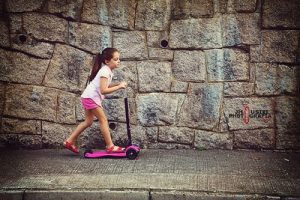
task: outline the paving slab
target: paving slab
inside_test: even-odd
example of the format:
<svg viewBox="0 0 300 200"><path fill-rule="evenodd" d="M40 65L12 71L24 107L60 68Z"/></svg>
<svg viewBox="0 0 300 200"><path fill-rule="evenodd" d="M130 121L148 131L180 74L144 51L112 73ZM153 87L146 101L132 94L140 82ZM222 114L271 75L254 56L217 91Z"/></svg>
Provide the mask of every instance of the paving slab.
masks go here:
<svg viewBox="0 0 300 200"><path fill-rule="evenodd" d="M75 199L185 199L300 199L300 153L294 152L266 152L244 151L210 150L203 151L191 150L142 150L137 160L117 159L87 159L73 154L65 150L9 150L1 149L0 154L0 199L68 199L67 197ZM43 192L49 194L43 196Z"/></svg>

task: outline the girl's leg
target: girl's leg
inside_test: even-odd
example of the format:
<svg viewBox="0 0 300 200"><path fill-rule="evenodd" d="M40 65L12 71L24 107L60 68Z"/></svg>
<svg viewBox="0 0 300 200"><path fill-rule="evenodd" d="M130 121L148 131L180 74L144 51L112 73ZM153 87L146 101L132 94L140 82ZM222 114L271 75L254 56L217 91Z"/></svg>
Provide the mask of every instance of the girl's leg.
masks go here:
<svg viewBox="0 0 300 200"><path fill-rule="evenodd" d="M87 128L92 125L94 116L91 110L85 110L85 121L81 122L77 127L71 134L70 136L66 141L72 144L76 144L75 143L79 135Z"/></svg>
<svg viewBox="0 0 300 200"><path fill-rule="evenodd" d="M93 114L98 118L100 125L100 129L103 136L106 144L106 148L112 148L114 145L112 141L111 134L110 134L108 121L104 111L103 108L99 107L97 108L92 110ZM112 151L116 151L119 149L117 148L119 147L115 146Z"/></svg>

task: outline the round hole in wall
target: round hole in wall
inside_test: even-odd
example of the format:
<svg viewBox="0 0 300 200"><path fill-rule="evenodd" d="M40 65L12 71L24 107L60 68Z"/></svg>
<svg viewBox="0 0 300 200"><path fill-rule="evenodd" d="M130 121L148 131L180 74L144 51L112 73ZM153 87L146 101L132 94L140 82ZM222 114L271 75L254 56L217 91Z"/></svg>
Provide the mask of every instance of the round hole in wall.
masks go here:
<svg viewBox="0 0 300 200"><path fill-rule="evenodd" d="M110 124L109 122L109 127L111 130L115 130L117 126L116 123L111 122Z"/></svg>
<svg viewBox="0 0 300 200"><path fill-rule="evenodd" d="M18 36L19 40L21 43L25 43L27 40L27 36L23 34L22 34Z"/></svg>
<svg viewBox="0 0 300 200"><path fill-rule="evenodd" d="M162 41L161 39L160 46L163 48L167 48L168 46L168 41L164 39Z"/></svg>

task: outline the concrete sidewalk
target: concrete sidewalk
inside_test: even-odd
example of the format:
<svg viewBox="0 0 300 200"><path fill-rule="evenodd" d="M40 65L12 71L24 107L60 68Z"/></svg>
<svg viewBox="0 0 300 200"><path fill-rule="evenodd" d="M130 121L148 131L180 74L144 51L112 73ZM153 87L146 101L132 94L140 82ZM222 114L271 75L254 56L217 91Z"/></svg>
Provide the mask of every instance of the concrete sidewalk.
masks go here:
<svg viewBox="0 0 300 200"><path fill-rule="evenodd" d="M137 160L117 159L87 159L77 156L66 150L17 150L13 151L1 150L0 155L0 199L37 199L41 200L48 199L137 199L165 200L178 199L282 199L290 200L300 199L300 153L259 152L210 150L205 151L187 150L142 150Z"/></svg>

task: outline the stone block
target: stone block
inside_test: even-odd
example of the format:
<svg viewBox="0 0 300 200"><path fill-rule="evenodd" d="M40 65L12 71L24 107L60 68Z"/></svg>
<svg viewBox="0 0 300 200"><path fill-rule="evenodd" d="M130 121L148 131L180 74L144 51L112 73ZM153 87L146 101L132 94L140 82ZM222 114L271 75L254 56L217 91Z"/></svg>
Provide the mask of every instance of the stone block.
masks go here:
<svg viewBox="0 0 300 200"><path fill-rule="evenodd" d="M9 12L21 12L36 11L41 9L43 4L43 1L37 0L9 0L11 1L7 1L6 6L6 10Z"/></svg>
<svg viewBox="0 0 300 200"><path fill-rule="evenodd" d="M254 51L253 55L257 55L259 56L255 58L260 62L273 62L288 63L292 63L296 62L296 54L298 46L299 38L299 31L291 30L264 30L266 31L262 31L262 37L261 46L258 48L251 49Z"/></svg>
<svg viewBox="0 0 300 200"><path fill-rule="evenodd" d="M51 13L56 14L60 14L64 17L70 19L80 20L80 15L82 8L83 4L83 0L71 0L67 1L53 0L49 0L47 1L48 5L48 12Z"/></svg>
<svg viewBox="0 0 300 200"><path fill-rule="evenodd" d="M296 54L296 63L300 63L300 45L298 45L298 48ZM300 44L300 36L298 39L298 44Z"/></svg>
<svg viewBox="0 0 300 200"><path fill-rule="evenodd" d="M172 6L172 18L175 19L180 19L197 18L208 17L212 17L214 13L214 2L211 0L206 0L190 1L174 0Z"/></svg>
<svg viewBox="0 0 300 200"><path fill-rule="evenodd" d="M135 29L142 30L167 30L170 18L171 18L171 6L172 0L158 0L154 1L140 0L137 5L137 9L135 25Z"/></svg>
<svg viewBox="0 0 300 200"><path fill-rule="evenodd" d="M297 94L297 89L298 91L297 84L298 83L297 76L297 67L290 67L285 65L281 65L264 63L259 63L257 64L256 65L256 86L255 90L256 94L261 95L277 95L287 93Z"/></svg>
<svg viewBox="0 0 300 200"><path fill-rule="evenodd" d="M224 103L224 111L227 122L230 130L248 129L269 128L274 127L274 107L273 109L274 102L272 98L225 98Z"/></svg>
<svg viewBox="0 0 300 200"><path fill-rule="evenodd" d="M235 11L240 12L255 12L257 5L257 0L246 0L248 1L242 0L234 0L234 3Z"/></svg>
<svg viewBox="0 0 300 200"><path fill-rule="evenodd" d="M126 124L124 123L122 123L110 122L113 123L117 126L114 127L114 129L110 129L111 135L112 135L112 139L114 143L115 144L119 146L126 146L127 144L128 138L127 140ZM141 137L143 137L145 139L143 136L145 136L144 131L144 130L139 133ZM131 132L133 135L133 128L131 125Z"/></svg>
<svg viewBox="0 0 300 200"><path fill-rule="evenodd" d="M5 148L9 148L18 149L22 148L29 149L40 149L42 148L41 135L30 135L24 134L26 135L20 134L0 134L0 147Z"/></svg>
<svg viewBox="0 0 300 200"><path fill-rule="evenodd" d="M221 17L217 16L218 17L210 18L192 19L172 21L170 27L170 37L169 46L174 49L179 48L196 48L200 49L221 48L222 44Z"/></svg>
<svg viewBox="0 0 300 200"><path fill-rule="evenodd" d="M262 10L263 20L262 22L263 28L291 28L293 29L300 28L300 14L299 12L300 8L300 4L298 0L292 0L284 1L284 2L280 0L265 0L263 4Z"/></svg>
<svg viewBox="0 0 300 200"><path fill-rule="evenodd" d="M102 103L102 105L107 115L108 120L122 122L126 122L125 112L124 99L105 99Z"/></svg>
<svg viewBox="0 0 300 200"><path fill-rule="evenodd" d="M47 59L50 59L52 56L54 48L54 45L49 43L43 42L38 41L32 37L33 36L27 34L20 33L18 34L12 34L10 35L12 48L18 50L32 55L36 57ZM21 41L25 40L24 41L24 42Z"/></svg>
<svg viewBox="0 0 300 200"><path fill-rule="evenodd" d="M43 40L57 42L62 42L67 43L68 41L68 22L65 20L49 14L31 13L25 13L27 14L23 14L23 26L27 33L40 40Z"/></svg>
<svg viewBox="0 0 300 200"><path fill-rule="evenodd" d="M57 113L56 118L57 116L57 122L60 123L74 124L76 123L75 108L75 100L76 96L75 94L61 91L58 95L57 106Z"/></svg>
<svg viewBox="0 0 300 200"><path fill-rule="evenodd" d="M259 45L251 45L250 48L250 59L251 63L255 63L260 62L261 54L260 56L261 50L261 46Z"/></svg>
<svg viewBox="0 0 300 200"><path fill-rule="evenodd" d="M300 127L300 102L299 98L295 97L281 96L282 97L278 97L275 99L276 103L275 109L276 113L276 125L281 127L285 127L287 129L291 128L295 128Z"/></svg>
<svg viewBox="0 0 300 200"><path fill-rule="evenodd" d="M255 93L259 95L276 95L280 94L280 84L278 80L277 71L278 65L274 64L264 63L257 63L256 66L256 78Z"/></svg>
<svg viewBox="0 0 300 200"><path fill-rule="evenodd" d="M194 137L195 133L194 129L192 129L184 127L180 127L162 126L164 127L159 127L158 141L163 142L167 142L185 144L192 144L193 140L194 142Z"/></svg>
<svg viewBox="0 0 300 200"><path fill-rule="evenodd" d="M77 96L75 102L76 106L75 104L76 119L78 121L83 121L85 118L85 110L81 102L81 97L79 96L78 98Z"/></svg>
<svg viewBox="0 0 300 200"><path fill-rule="evenodd" d="M10 43L9 32L8 24L4 19L0 18L0 31L1 29L0 36L0 46L5 47L10 47Z"/></svg>
<svg viewBox="0 0 300 200"><path fill-rule="evenodd" d="M296 66L292 66L282 65L280 63L277 69L278 79L281 93L299 94L300 91L299 90L300 71L300 67Z"/></svg>
<svg viewBox="0 0 300 200"><path fill-rule="evenodd" d="M256 65L255 64L257 63L252 63L252 61L250 61L249 66L249 77L250 75L249 83L255 83L256 75Z"/></svg>
<svg viewBox="0 0 300 200"><path fill-rule="evenodd" d="M122 61L119 67L113 71L114 74L112 84L117 83L124 81L128 84L126 90L119 90L113 93L106 95L107 98L124 98L125 96L130 98L134 98L138 90L138 82L137 67L137 63L133 61Z"/></svg>
<svg viewBox="0 0 300 200"><path fill-rule="evenodd" d="M196 130L195 133L195 142L194 146L198 149L232 149L233 147L233 138L231 134L227 133L219 133L201 130Z"/></svg>
<svg viewBox="0 0 300 200"><path fill-rule="evenodd" d="M70 44L74 46L92 53L95 54L102 51L104 49L112 46L112 39L110 27L93 24L90 24L73 22L69 22L69 40Z"/></svg>
<svg viewBox="0 0 300 200"><path fill-rule="evenodd" d="M109 123L110 125L110 131L114 144L120 146L126 146L128 142L127 130L126 125L125 123L121 122L110 121ZM131 124L132 143L137 144L138 144L142 147L140 148L144 148L147 146L148 142L148 138L146 134L146 128L141 126L136 126ZM100 139L102 140L101 145L105 146L105 143L103 139L102 139L103 137L101 133L100 134ZM97 137L98 139L99 137L99 133ZM90 139L89 142L91 142Z"/></svg>
<svg viewBox="0 0 300 200"><path fill-rule="evenodd" d="M83 5L82 9L81 18L82 22L99 23L99 16L97 2L96 0L85 0L84 2L83 0Z"/></svg>
<svg viewBox="0 0 300 200"><path fill-rule="evenodd" d="M291 128L289 127L279 125L277 126L276 145L276 149L293 150L299 150L300 148L300 128L298 124L298 127Z"/></svg>
<svg viewBox="0 0 300 200"><path fill-rule="evenodd" d="M168 49L154 48L150 48L148 49L149 51L149 59L159 60L161 61L165 60L168 61L172 61L174 56L173 57L174 53L173 51Z"/></svg>
<svg viewBox="0 0 300 200"><path fill-rule="evenodd" d="M133 30L134 29L135 17L135 12L137 1L135 0L121 0L123 1L115 0L96 0L96 5L97 7L95 12L95 10L91 11L98 14L98 21L100 24L107 25L118 28L125 29ZM89 5L94 6L95 3L89 3ZM91 18L94 20L95 17Z"/></svg>
<svg viewBox="0 0 300 200"><path fill-rule="evenodd" d="M243 44L248 45L260 44L260 29L259 24L260 17L259 13L254 13L248 14L245 13L241 14L233 14L223 15L222 23L223 27L223 46L234 46Z"/></svg>
<svg viewBox="0 0 300 200"><path fill-rule="evenodd" d="M223 29L222 35L223 39L223 45L233 46L236 44L242 44L241 34L241 30L239 26L238 16L237 18L236 14L229 14L231 15L226 14L228 15L223 15L222 21Z"/></svg>
<svg viewBox="0 0 300 200"><path fill-rule="evenodd" d="M174 54L174 60L172 66L172 70L174 75L176 79L180 81L184 81L189 82L187 81L198 82L204 82L206 79L206 70L205 55L203 51L187 51L183 50L185 51L175 51Z"/></svg>
<svg viewBox="0 0 300 200"><path fill-rule="evenodd" d="M222 102L222 98L223 84L218 83L214 84L200 83L190 84L190 91L187 96L179 110L178 125L187 127L211 130L217 126L218 126L220 115L220 107Z"/></svg>
<svg viewBox="0 0 300 200"><path fill-rule="evenodd" d="M9 16L9 26L10 24L9 29L11 34L15 34L25 32L22 27L23 25L23 15L19 13L11 13Z"/></svg>
<svg viewBox="0 0 300 200"><path fill-rule="evenodd" d="M1 129L1 133L4 134L25 134L30 135L28 134L34 135L41 134L41 122L37 120L23 120L7 118L3 118L2 120Z"/></svg>
<svg viewBox="0 0 300 200"><path fill-rule="evenodd" d="M165 40L169 41L169 39L168 32L164 31L146 31L147 39L147 46L150 47L154 48L154 49L161 48L161 40L165 39ZM149 51L150 51L150 49L149 47Z"/></svg>
<svg viewBox="0 0 300 200"><path fill-rule="evenodd" d="M208 82L221 81L249 81L249 54L237 49L215 49L213 50L209 50L205 51L206 55L207 70L208 76Z"/></svg>
<svg viewBox="0 0 300 200"><path fill-rule="evenodd" d="M171 86L171 92L180 93L187 93L188 89L188 84L187 82L183 82L175 80L173 80Z"/></svg>
<svg viewBox="0 0 300 200"><path fill-rule="evenodd" d="M137 144L142 148L147 148L152 145L152 144L157 142L158 132L158 128L156 127L145 127L137 125L131 125L132 144ZM120 123L110 122L116 124L116 128L115 129L111 129L112 138L115 144L121 146L126 146L128 142L127 130L126 125L125 123Z"/></svg>
<svg viewBox="0 0 300 200"><path fill-rule="evenodd" d="M10 81L18 83L31 84L41 84L49 64L50 60L40 59L34 58L24 54L23 53L7 51L0 49L0 80L3 81L10 82Z"/></svg>
<svg viewBox="0 0 300 200"><path fill-rule="evenodd" d="M132 134L132 139L134 144L136 144L140 145L141 148L149 148L152 144L157 143L158 135L158 128L156 127L144 127L140 126L136 125L138 126L131 126ZM125 137L127 141L127 134L126 135ZM126 133L128 132L124 131L124 133Z"/></svg>
<svg viewBox="0 0 300 200"><path fill-rule="evenodd" d="M142 61L137 63L137 69L139 76L138 75L139 92L169 92L171 87L172 74L171 67L171 63L169 62L146 61L145 61Z"/></svg>
<svg viewBox="0 0 300 200"><path fill-rule="evenodd" d="M220 121L218 129L213 130L219 132L221 133L224 133L229 132L228 121L226 118L225 113L224 115L224 110L221 111Z"/></svg>
<svg viewBox="0 0 300 200"><path fill-rule="evenodd" d="M146 35L144 32L138 31L122 31L120 32L113 32L113 46L119 50L121 54L122 55L120 55L122 59L133 59L140 60L144 59L148 57L148 52L146 42Z"/></svg>
<svg viewBox="0 0 300 200"><path fill-rule="evenodd" d="M18 141L21 148L32 149L41 149L42 147L42 136L40 135L18 135Z"/></svg>
<svg viewBox="0 0 300 200"><path fill-rule="evenodd" d="M5 95L6 85L1 82L0 83L0 116L4 115L3 114L5 99ZM0 118L1 120L1 116Z"/></svg>
<svg viewBox="0 0 300 200"><path fill-rule="evenodd" d="M83 91L86 85L87 81L90 71L90 66L92 62L92 56L82 51L66 45L56 44L53 57L52 58L43 83L46 86L53 87L66 90L74 92L79 92Z"/></svg>
<svg viewBox="0 0 300 200"><path fill-rule="evenodd" d="M39 119L51 121L56 121L57 94L57 90L49 88L38 86L18 85L11 84L7 86L5 100L4 115L8 116L21 118L26 119Z"/></svg>
<svg viewBox="0 0 300 200"><path fill-rule="evenodd" d="M145 133L147 139L145 140L141 140L140 143L143 144L144 144L144 148L148 148L152 145L157 143L158 141L158 128L156 127L145 127L146 132ZM140 136L139 132L135 132L133 136L133 137ZM146 145L145 143L146 141Z"/></svg>
<svg viewBox="0 0 300 200"><path fill-rule="evenodd" d="M130 122L132 124L137 125L137 108L136 99L135 97L133 98L128 98L129 110L130 114L129 112ZM125 106L125 103L123 99L123 106Z"/></svg>
<svg viewBox="0 0 300 200"><path fill-rule="evenodd" d="M214 1L214 8L216 13L228 14L237 13L247 13L260 12L260 0L216 0L218 1Z"/></svg>
<svg viewBox="0 0 300 200"><path fill-rule="evenodd" d="M234 4L233 0L216 0L218 1L214 1L214 12L217 13L225 14L226 13L233 13L234 11Z"/></svg>
<svg viewBox="0 0 300 200"><path fill-rule="evenodd" d="M141 125L145 126L166 125L170 125L175 124L178 111L183 102L185 95L181 94L158 93L150 93L152 94L137 95L137 115L138 121Z"/></svg>
<svg viewBox="0 0 300 200"><path fill-rule="evenodd" d="M234 147L240 149L275 149L276 140L275 133L274 129L258 129L256 130L243 130L235 131L233 132L234 136Z"/></svg>
<svg viewBox="0 0 300 200"><path fill-rule="evenodd" d="M0 148L6 148L19 149L20 147L18 136L17 134L0 134Z"/></svg>
<svg viewBox="0 0 300 200"><path fill-rule="evenodd" d="M254 83L242 82L225 82L224 85L224 96L228 97L239 96L250 96L254 94Z"/></svg>
<svg viewBox="0 0 300 200"><path fill-rule="evenodd" d="M53 148L62 147L63 143L69 136L76 127L77 126L71 125L65 125L59 124L43 121L42 124L42 140L43 148Z"/></svg>
<svg viewBox="0 0 300 200"><path fill-rule="evenodd" d="M103 149L105 148L105 144L104 139L100 131L99 121L94 121L94 122L91 127L87 128L78 139L78 145L80 148L93 149ZM76 127L75 126L73 130L70 131L74 131ZM67 133L70 134L71 134L71 132ZM113 138L113 135L112 136Z"/></svg>

